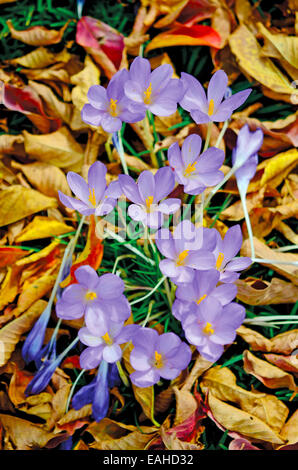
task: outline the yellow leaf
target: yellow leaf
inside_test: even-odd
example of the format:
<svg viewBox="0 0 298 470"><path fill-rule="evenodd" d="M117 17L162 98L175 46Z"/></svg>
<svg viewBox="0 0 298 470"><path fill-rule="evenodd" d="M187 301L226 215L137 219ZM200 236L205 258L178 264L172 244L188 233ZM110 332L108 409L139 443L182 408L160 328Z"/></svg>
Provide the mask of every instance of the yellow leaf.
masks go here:
<svg viewBox="0 0 298 470"><path fill-rule="evenodd" d="M273 365L263 360L258 358L248 351L245 351L243 355L244 364L244 368L245 372L251 374L263 383L267 387L271 389L282 388L287 388L290 390L298 392L298 388L295 383L294 379L292 375Z"/></svg>
<svg viewBox="0 0 298 470"><path fill-rule="evenodd" d="M276 396L258 392L251 392L244 389L236 384L236 376L226 367L216 366L207 371L204 375L200 385L204 393L211 392L213 396L223 401L231 402L236 404L244 411L252 414L272 428L275 432L279 432L285 422L288 415L288 409L285 404L276 397Z"/></svg>
<svg viewBox="0 0 298 470"><path fill-rule="evenodd" d="M21 275L22 268L15 266L9 267L7 269L7 273L1 285L0 292L0 311L7 305L13 301L19 292L19 287Z"/></svg>
<svg viewBox="0 0 298 470"><path fill-rule="evenodd" d="M45 308L48 303L42 300L38 300L21 316L11 322L5 326L0 330L0 366L2 366L7 362L19 341L21 336L26 332L30 330L36 319L38 318Z"/></svg>
<svg viewBox="0 0 298 470"><path fill-rule="evenodd" d="M73 104L81 111L84 105L88 102L87 93L89 89L92 85L99 85L100 73L99 69L93 62L89 55L86 55L84 66L83 70L76 74L71 77L71 83L76 85L72 90L71 95Z"/></svg>
<svg viewBox="0 0 298 470"><path fill-rule="evenodd" d="M281 432L281 436L286 442L287 440L287 445L289 445L294 444L298 442L298 410L296 410L284 426Z"/></svg>
<svg viewBox="0 0 298 470"><path fill-rule="evenodd" d="M40 216L36 216L31 223L26 226L16 238L15 241L18 243L26 241L51 237L67 233L73 231L73 227L67 225L54 219L51 219L47 217Z"/></svg>
<svg viewBox="0 0 298 470"><path fill-rule="evenodd" d="M194 414L198 406L198 404L195 398L189 391L185 390L179 390L176 386L172 389L174 389L176 400L176 413L175 417L174 426L177 426L187 420L190 416Z"/></svg>
<svg viewBox="0 0 298 470"><path fill-rule="evenodd" d="M26 30L16 30L13 26L12 22L8 19L7 24L9 29L12 37L26 44L34 46L42 46L59 43L62 39L64 33L69 24L73 20L68 20L63 27L59 30L51 30L46 28L42 26L35 26L31 27Z"/></svg>
<svg viewBox="0 0 298 470"><path fill-rule="evenodd" d="M284 181L285 178L292 169L297 165L298 159L298 149L291 149L279 154L270 159L268 159L262 163L262 167L259 165L258 169L264 167L264 172L260 182L260 186L267 185L274 188Z"/></svg>
<svg viewBox="0 0 298 470"><path fill-rule="evenodd" d="M266 52L266 44L269 42L271 46L278 51L277 59L281 56L290 64L297 69L298 67L298 37L286 35L287 34L273 34L265 28L262 23L258 23L257 25L261 34L265 39L265 45L262 51L264 55L264 48Z"/></svg>
<svg viewBox="0 0 298 470"><path fill-rule="evenodd" d="M185 381L183 386L182 386L181 390L188 391L190 391L194 383L205 371L211 367L213 363L205 359L200 355L199 355L196 360L191 370L189 375Z"/></svg>
<svg viewBox="0 0 298 470"><path fill-rule="evenodd" d="M51 244L41 250L30 255L17 261L16 264L17 266L21 266L35 262L47 257L54 249L60 245L60 244L59 240L54 240Z"/></svg>
<svg viewBox="0 0 298 470"><path fill-rule="evenodd" d="M57 131L49 134L37 135L30 134L26 131L23 131L25 147L26 152L37 160L52 164L57 166L60 168L66 168L67 170L80 171L83 160L83 149L76 141L70 132L66 127L62 127Z"/></svg>
<svg viewBox="0 0 298 470"><path fill-rule="evenodd" d="M284 442L280 436L276 433L264 422L252 414L239 409L218 399L211 393L208 394L208 402L212 413L214 417L222 426L230 431L236 432L253 439L257 439L275 444L283 444Z"/></svg>
<svg viewBox="0 0 298 470"><path fill-rule="evenodd" d="M261 47L253 33L242 23L229 37L229 42L232 52L236 57L242 70L262 84L275 92L285 95L291 96L293 93L293 88L287 78L274 64L270 59L261 55Z"/></svg>
<svg viewBox="0 0 298 470"><path fill-rule="evenodd" d="M61 62L68 62L71 58L71 54L65 48L60 52L56 54L52 52L48 49L44 47L38 47L24 56L18 57L8 61L11 65L19 65L24 67L33 69L38 68L44 68L54 63Z"/></svg>
<svg viewBox="0 0 298 470"><path fill-rule="evenodd" d="M56 199L48 197L35 190L18 185L13 185L0 192L0 205L1 209L0 216L0 226L4 226L13 223L37 212L53 207L57 207L57 203Z"/></svg>

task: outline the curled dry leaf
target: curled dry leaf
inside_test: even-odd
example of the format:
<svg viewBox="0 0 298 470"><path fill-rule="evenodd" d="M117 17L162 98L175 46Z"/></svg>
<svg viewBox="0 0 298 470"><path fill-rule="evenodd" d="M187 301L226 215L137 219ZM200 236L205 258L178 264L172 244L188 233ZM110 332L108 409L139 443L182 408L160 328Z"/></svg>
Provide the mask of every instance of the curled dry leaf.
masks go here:
<svg viewBox="0 0 298 470"><path fill-rule="evenodd" d="M244 368L245 372L253 375L259 380L267 387L271 389L282 388L287 388L293 391L298 391L298 387L295 383L293 376L285 372L279 368L263 360L258 358L248 351L246 350L243 354Z"/></svg>
<svg viewBox="0 0 298 470"><path fill-rule="evenodd" d="M84 63L84 67L78 74L72 75L71 79L71 83L76 86L72 90L71 95L73 103L80 112L84 105L88 102L87 93L89 89L92 85L98 85L100 78L100 73L99 69L92 60L87 54Z"/></svg>
<svg viewBox="0 0 298 470"><path fill-rule="evenodd" d="M1 349L0 362L0 366L2 366L7 362L19 341L21 336L26 332L30 330L36 320L44 310L47 304L48 303L42 300L38 300L20 317L12 321L0 330L0 341Z"/></svg>
<svg viewBox="0 0 298 470"><path fill-rule="evenodd" d="M236 376L226 367L216 366L205 373L200 385L205 394L210 393L215 397L221 400L234 403L244 411L252 414L278 433L285 422L288 415L288 409L284 403L275 396L264 393L249 391L246 390L236 384Z"/></svg>
<svg viewBox="0 0 298 470"><path fill-rule="evenodd" d="M251 348L255 351L272 352L277 353L281 353L287 355L291 354L298 346L298 329L289 330L276 336L269 340L265 337L256 331L249 328L247 328L242 325L237 331L237 334L241 336L246 342L250 344Z"/></svg>
<svg viewBox="0 0 298 470"><path fill-rule="evenodd" d="M59 30L51 30L46 28L42 26L35 26L31 27L26 30L16 30L14 27L12 22L8 19L7 24L13 38L18 40L26 44L33 46L44 46L59 43L62 39L64 33L69 24L73 20L68 20L63 27Z"/></svg>
<svg viewBox="0 0 298 470"><path fill-rule="evenodd" d="M19 248L9 247L0 247L0 268L14 264L17 260L22 258L26 253L23 249Z"/></svg>
<svg viewBox="0 0 298 470"><path fill-rule="evenodd" d="M250 305L268 305L273 304L294 303L298 296L298 286L278 278L272 278L271 282L266 281L254 278L247 278L244 280L240 279L236 281L237 289L238 287L237 297L240 301Z"/></svg>
<svg viewBox="0 0 298 470"><path fill-rule="evenodd" d="M205 359L200 355L199 355L196 360L192 368L181 389L183 391L189 391L191 390L193 385L198 378L207 370L211 367L213 363Z"/></svg>
<svg viewBox="0 0 298 470"><path fill-rule="evenodd" d="M0 204L1 208L0 219L0 226L4 226L22 219L28 216L51 207L57 207L57 200L46 196L37 191L18 185L13 185L0 192Z"/></svg>
<svg viewBox="0 0 298 470"><path fill-rule="evenodd" d="M0 309L1 309L10 303L14 301L15 298L19 292L19 286L22 272L22 268L17 266L7 267L7 272L5 278L1 284L0 291ZM6 322L6 315L0 317L1 325Z"/></svg>
<svg viewBox="0 0 298 470"><path fill-rule="evenodd" d="M276 444L283 444L284 440L273 429L260 419L252 414L239 409L218 399L212 393L208 393L208 403L213 416L223 427L230 431L233 431L239 433L243 436L250 438L252 441L259 440Z"/></svg>
<svg viewBox="0 0 298 470"><path fill-rule="evenodd" d="M275 365L281 369L288 372L291 372L297 375L298 373L298 362L297 353L296 355L294 354L286 356L277 354L265 354L264 356L268 362L269 362Z"/></svg>
<svg viewBox="0 0 298 470"><path fill-rule="evenodd" d="M43 429L43 428L38 425L30 423L29 421L13 416L2 414L0 416L0 422L4 428L5 432L6 439L11 441L16 449L17 450L32 450L45 447L48 443L55 435L52 433Z"/></svg>
<svg viewBox="0 0 298 470"><path fill-rule="evenodd" d="M64 234L72 231L73 227L67 225L54 219L51 219L47 217L40 216L36 216L20 233L14 240L18 243L26 241L31 240L46 238Z"/></svg>
<svg viewBox="0 0 298 470"><path fill-rule="evenodd" d="M231 450L237 450L235 451L244 450L262 450L251 444L251 442L246 439L242 438L237 438L239 439L234 439L234 440L230 442L228 449Z"/></svg>
<svg viewBox="0 0 298 470"><path fill-rule="evenodd" d="M50 50L44 47L38 47L32 51L27 54L23 56L12 59L6 62L12 65L19 65L23 67L34 69L40 68L41 69L47 67L52 64L61 62L66 63L71 59L71 54L65 48L61 52L55 53L51 52Z"/></svg>
<svg viewBox="0 0 298 470"><path fill-rule="evenodd" d="M285 424L281 432L281 434L282 438L286 441L286 445L292 445L297 443L298 441L298 410L296 410L288 420Z"/></svg>

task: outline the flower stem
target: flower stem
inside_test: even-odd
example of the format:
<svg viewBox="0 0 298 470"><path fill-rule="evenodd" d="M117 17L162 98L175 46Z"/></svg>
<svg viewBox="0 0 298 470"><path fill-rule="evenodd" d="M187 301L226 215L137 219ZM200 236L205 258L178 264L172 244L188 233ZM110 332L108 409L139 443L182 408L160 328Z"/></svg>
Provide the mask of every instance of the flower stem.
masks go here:
<svg viewBox="0 0 298 470"><path fill-rule="evenodd" d="M133 305L137 303L141 302L152 295L165 280L166 278L166 276L163 276L156 285L149 293L142 297L138 299L137 299L130 303L130 305Z"/></svg>
<svg viewBox="0 0 298 470"><path fill-rule="evenodd" d="M125 157L122 140L121 131L120 129L117 134L118 134L118 145L116 146L121 162L124 172L127 175L129 175L127 164L125 158Z"/></svg>
<svg viewBox="0 0 298 470"><path fill-rule="evenodd" d="M255 256L255 252L253 238L253 234L250 219L247 208L246 199L246 195L243 191L239 190L241 200L243 208L246 224L250 242L251 250L251 258L254 258Z"/></svg>
<svg viewBox="0 0 298 470"><path fill-rule="evenodd" d="M204 145L203 152L206 151L209 145L211 135L211 131L213 122L209 120L207 130L205 143Z"/></svg>
<svg viewBox="0 0 298 470"><path fill-rule="evenodd" d="M147 135L148 139L148 141L152 142L152 138L150 130L150 126L151 122L150 117L150 113L148 110L144 119L144 130ZM159 163L153 147L155 145L152 143L149 148L150 154L151 162L154 168L159 168ZM156 130L155 132L154 120L153 123L153 130L154 136L155 138Z"/></svg>
<svg viewBox="0 0 298 470"><path fill-rule="evenodd" d="M228 126L229 122L229 120L225 121L222 129L219 135L215 145L216 148L219 148L219 146L222 140Z"/></svg>
<svg viewBox="0 0 298 470"><path fill-rule="evenodd" d="M144 321L141 325L143 327L145 327L149 320L152 310L153 306L155 302L153 299L149 304L148 311L147 315Z"/></svg>
<svg viewBox="0 0 298 470"><path fill-rule="evenodd" d="M147 257L151 257L148 244L148 240L149 236L148 231L148 225L147 227L144 223L144 251Z"/></svg>
<svg viewBox="0 0 298 470"><path fill-rule="evenodd" d="M70 391L67 401L65 411L65 413L67 413L69 409L69 407L74 390L78 382L84 373L85 372L85 368L84 370L83 368L73 383L71 388Z"/></svg>
<svg viewBox="0 0 298 470"><path fill-rule="evenodd" d="M119 374L122 381L126 387L129 387L129 382L125 373L123 369L120 361L117 361L116 363Z"/></svg>
<svg viewBox="0 0 298 470"><path fill-rule="evenodd" d="M204 222L204 204L205 196L205 192L202 192L201 195L201 203L200 208L199 219L198 221L200 226L203 226Z"/></svg>
<svg viewBox="0 0 298 470"><path fill-rule="evenodd" d="M151 420L154 425L159 428L160 426L160 424L155 420L154 415L154 386L152 386L152 397L151 414Z"/></svg>
<svg viewBox="0 0 298 470"><path fill-rule="evenodd" d="M166 293L170 308L172 308L172 304L173 304L171 292L170 288L167 277L164 281L164 285L165 287Z"/></svg>
<svg viewBox="0 0 298 470"><path fill-rule="evenodd" d="M105 232L110 236L116 240L121 243L124 243L126 248L127 248L131 251L137 255L141 257L153 266L156 263L150 258L149 258L146 256L140 251L132 245L128 243L126 243L125 242L125 239L113 232L108 229L105 229Z"/></svg>
<svg viewBox="0 0 298 470"><path fill-rule="evenodd" d="M212 189L207 198L204 205L204 208L208 207L209 204L212 198L216 193L228 180L235 172L236 170L237 172L238 167L232 167L222 180L221 182L220 182Z"/></svg>
<svg viewBox="0 0 298 470"><path fill-rule="evenodd" d="M289 265L298 266L298 261L291 261L268 259L256 258L252 258L252 261L261 264L272 264L272 265L276 264Z"/></svg>

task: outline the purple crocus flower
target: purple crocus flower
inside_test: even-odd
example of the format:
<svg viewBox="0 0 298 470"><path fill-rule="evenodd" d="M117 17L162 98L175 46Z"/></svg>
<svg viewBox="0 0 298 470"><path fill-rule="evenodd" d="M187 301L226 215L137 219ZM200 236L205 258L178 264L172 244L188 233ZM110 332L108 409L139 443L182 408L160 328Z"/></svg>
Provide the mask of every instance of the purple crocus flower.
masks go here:
<svg viewBox="0 0 298 470"><path fill-rule="evenodd" d="M177 142L171 145L168 150L168 159L171 166L175 172L176 179L178 183L184 185L184 193L195 195L202 193L206 187L214 186L221 181L224 175L219 169L223 164L225 156L223 151L214 147L208 149L200 155L202 140L198 135L194 134L187 137L183 143L181 151Z"/></svg>
<svg viewBox="0 0 298 470"><path fill-rule="evenodd" d="M185 88L185 92L183 97L179 104L187 111L189 111L192 117L197 124L207 123L211 121L218 122L226 121L230 117L234 110L241 106L246 100L252 90L250 89L244 90L233 95L228 98L223 100L227 88L228 78L226 74L223 70L216 71L209 82L207 93L207 97L204 89L200 82L191 75L186 73L181 73L181 80Z"/></svg>
<svg viewBox="0 0 298 470"><path fill-rule="evenodd" d="M146 170L141 173L136 183L133 178L127 175L119 175L118 181L123 192L128 199L133 202L128 209L128 214L133 220L142 222L145 225L155 229L159 228L163 224L164 218L163 214L171 214L175 212L179 209L181 203L180 199L175 198L171 198L161 201L174 189L175 181L173 171L167 167L161 168L153 175L150 171Z"/></svg>
<svg viewBox="0 0 298 470"><path fill-rule="evenodd" d="M166 333L159 335L156 330L149 328L139 328L138 333L133 336L132 341L134 348L130 355L130 362L135 371L130 376L133 383L139 387L148 387L157 383L161 377L165 379L172 380L176 378L188 365L191 359L191 350L175 333Z"/></svg>
<svg viewBox="0 0 298 470"><path fill-rule="evenodd" d="M212 251L215 247L216 240L215 235L212 231L202 228L196 228L189 220L184 220L177 225L172 235L169 229L162 229L158 231L155 238L158 249L166 259L162 260L159 265L160 269L164 275L170 277L174 283L180 283L191 282L194 276L194 270L208 270L214 266L215 260Z"/></svg>
<svg viewBox="0 0 298 470"><path fill-rule="evenodd" d="M121 194L120 188L117 181L111 182L107 188L106 179L107 168L102 162L97 161L91 165L88 172L88 185L86 182L81 176L74 172L68 172L67 179L69 186L78 199L66 195L60 191L58 191L60 200L66 207L76 210L83 215L89 215L94 214L98 216L102 216L107 214L112 211L116 204L118 198Z"/></svg>
<svg viewBox="0 0 298 470"><path fill-rule="evenodd" d="M240 130L238 134L236 146L233 150L232 155L232 160L233 166L239 168L235 173L237 181L238 187L246 194L247 189L249 182L253 177L255 175L258 162L258 152L262 145L264 136L262 130L258 128L255 132L250 132L249 127L246 123Z"/></svg>
<svg viewBox="0 0 298 470"><path fill-rule="evenodd" d="M222 239L218 231L215 230L217 240L215 249L213 251L216 260L215 267L220 273L220 282L225 283L231 283L238 279L240 275L239 271L246 269L251 263L251 258L247 257L238 257L233 259L240 250L242 245L242 234L240 225L234 225L233 227L229 228L225 235L224 239ZM208 230L214 230L213 228Z"/></svg>
<svg viewBox="0 0 298 470"><path fill-rule="evenodd" d="M232 343L236 336L236 331L242 323L245 317L245 308L237 303L231 303L223 307L217 299L212 299L207 308L203 308L195 310L184 318L182 324L186 337L189 343L195 345L202 356L208 360L213 362L217 361L222 354L224 349L224 345Z"/></svg>
<svg viewBox="0 0 298 470"><path fill-rule="evenodd" d="M86 323L90 320L91 323L94 318L101 318L108 314L112 321L118 322L126 320L130 314L130 306L126 298L123 294L124 288L124 282L117 276L110 273L104 274L99 277L94 269L89 266L81 266L75 270L75 276L78 283L69 286L64 289L62 296L57 302L56 307L57 317L69 320L81 318L84 314Z"/></svg>
<svg viewBox="0 0 298 470"><path fill-rule="evenodd" d="M151 72L151 66L149 60L137 56L131 64L129 72L129 78L124 85L125 93L127 97L143 107L144 111L149 110L154 114L160 116L168 116L174 113L177 108L177 104L183 95L183 86L179 79L172 79L173 71L172 65L167 64L161 65Z"/></svg>
<svg viewBox="0 0 298 470"><path fill-rule="evenodd" d="M113 133L121 129L122 122L127 122L131 123L141 121L145 116L145 110L143 105L139 105L135 102L130 100L124 93L124 85L129 78L129 72L124 69L116 73L112 78L106 88L99 85L94 85L90 87L87 96L90 103L84 105L81 115L83 121L90 125L101 126L103 130L109 133Z"/></svg>
<svg viewBox="0 0 298 470"><path fill-rule="evenodd" d="M98 366L102 359L109 363L113 363L119 361L122 355L122 350L120 345L130 340L134 329L134 325L123 326L123 323L115 323L110 321L107 317L103 318L94 318L88 323L88 327L84 327L79 330L78 335L82 343L88 346L82 353L80 357L80 364L83 369L92 369Z"/></svg>
<svg viewBox="0 0 298 470"><path fill-rule="evenodd" d="M194 277L191 283L183 284L179 285L176 291L176 299L173 305L172 310L174 317L183 322L183 318L190 312L195 312L200 309L204 309L208 311L214 299L219 302L223 306L229 304L235 297L237 292L237 288L235 284L224 284L217 286L221 274L216 269L211 269L207 271L195 271Z"/></svg>
<svg viewBox="0 0 298 470"><path fill-rule="evenodd" d="M40 368L35 375L28 385L25 391L26 396L34 394L38 394L42 392L46 388L50 381L56 369L61 362L64 356L61 354L56 358L56 351L54 350L50 358L45 360L42 364Z"/></svg>

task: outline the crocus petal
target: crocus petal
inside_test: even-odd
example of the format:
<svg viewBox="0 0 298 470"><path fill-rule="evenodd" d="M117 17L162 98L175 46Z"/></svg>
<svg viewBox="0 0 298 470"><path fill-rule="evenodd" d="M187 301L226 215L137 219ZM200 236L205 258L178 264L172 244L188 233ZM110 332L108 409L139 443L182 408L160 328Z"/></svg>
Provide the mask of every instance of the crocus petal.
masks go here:
<svg viewBox="0 0 298 470"><path fill-rule="evenodd" d="M227 86L228 82L228 78L226 73L222 70L217 70L219 71L215 72L211 79L209 83L207 93L208 101L209 103L212 98L214 102L214 109L216 110L218 106L221 102L224 96Z"/></svg>
<svg viewBox="0 0 298 470"><path fill-rule="evenodd" d="M145 223L147 220L147 213L144 207L144 206L139 205L135 204L131 204L128 208L128 214L133 220L137 221L141 221Z"/></svg>
<svg viewBox="0 0 298 470"><path fill-rule="evenodd" d="M138 82L130 80L129 80L125 83L124 87L125 95L130 99L138 103L143 103L144 99L144 89Z"/></svg>
<svg viewBox="0 0 298 470"><path fill-rule="evenodd" d="M143 349L134 348L131 353L130 356L130 363L135 370L140 371L145 371L151 368L151 362L150 360L151 358L146 351L142 350Z"/></svg>
<svg viewBox="0 0 298 470"><path fill-rule="evenodd" d="M158 382L160 378L160 376L157 371L157 370L152 368L147 371L136 371L131 374L130 373L130 378L133 384L137 386L138 387L146 388L151 386Z"/></svg>
<svg viewBox="0 0 298 470"><path fill-rule="evenodd" d="M162 273L166 276L171 277L175 277L179 276L179 269L174 261L173 261L169 259L165 259L161 261L160 260L159 267Z"/></svg>
<svg viewBox="0 0 298 470"><path fill-rule="evenodd" d="M195 345L196 346L200 346L204 344L206 339L205 336L202 332L202 330L198 323L194 323L189 325L188 324L186 328L184 323L183 322L183 327L187 341L191 344Z"/></svg>
<svg viewBox="0 0 298 470"><path fill-rule="evenodd" d="M124 283L122 279L118 276L114 274L108 273L100 276L98 280L98 287L97 292L101 299L109 300L118 298L123 293L124 289Z"/></svg>
<svg viewBox="0 0 298 470"><path fill-rule="evenodd" d="M136 183L133 178L127 175L119 175L118 180L122 191L127 198L131 201L136 204L143 204L142 198L140 196L138 187Z"/></svg>
<svg viewBox="0 0 298 470"><path fill-rule="evenodd" d="M225 157L223 150L215 148L216 147L211 147L206 150L206 151L202 153L198 159L197 165L196 166L196 170L200 173L207 173L215 171L219 169L222 165L224 161Z"/></svg>
<svg viewBox="0 0 298 470"><path fill-rule="evenodd" d="M240 277L240 273L229 271L225 271L220 273L220 282L223 283L232 283L236 281Z"/></svg>
<svg viewBox="0 0 298 470"><path fill-rule="evenodd" d="M221 122L226 120L230 117L234 110L241 106L246 100L248 96L251 92L253 90L249 89L248 89L235 94L221 103L216 111L212 116L212 120L216 122Z"/></svg>
<svg viewBox="0 0 298 470"><path fill-rule="evenodd" d="M173 333L164 333L158 337L156 344L156 350L163 355L171 355L172 350L175 350L180 346L181 342L180 338L175 334Z"/></svg>
<svg viewBox="0 0 298 470"><path fill-rule="evenodd" d="M105 191L106 187L106 179L107 167L102 162L98 161L95 161L90 167L88 173L88 183L89 189L94 190L95 197L97 202L101 199Z"/></svg>
<svg viewBox="0 0 298 470"><path fill-rule="evenodd" d="M224 265L225 264L239 252L242 245L242 239L243 239L240 225L235 225L232 227L228 229L230 230L227 231L223 240Z"/></svg>
<svg viewBox="0 0 298 470"><path fill-rule="evenodd" d="M62 192L58 190L59 198L62 203L63 204L67 207L74 210L77 210L80 214L85 215L90 215L95 212L95 208L89 208L89 206L85 203L74 198L66 195L62 193Z"/></svg>
<svg viewBox="0 0 298 470"><path fill-rule="evenodd" d="M129 78L129 72L125 69L121 69L113 75L112 79L110 80L106 90L107 90L107 96L109 100L112 99L117 99L119 102L124 96L124 85L127 81Z"/></svg>
<svg viewBox="0 0 298 470"><path fill-rule="evenodd" d="M122 121L118 117L114 117L107 113L105 113L102 117L101 123L100 124L104 131L110 133L116 132L120 130L122 126Z"/></svg>
<svg viewBox="0 0 298 470"><path fill-rule="evenodd" d="M229 304L236 296L237 292L237 286L234 284L223 284L219 286L212 292L212 297L216 298L219 302L223 305Z"/></svg>
<svg viewBox="0 0 298 470"><path fill-rule="evenodd" d="M171 366L179 369L180 371L186 369L191 359L192 355L192 353L190 347L184 342L180 342L177 352L175 355L168 359L168 365L172 365Z"/></svg>
<svg viewBox="0 0 298 470"><path fill-rule="evenodd" d="M85 104L82 109L81 114L82 121L90 125L96 126L96 127L101 125L102 118L104 114L104 112L99 110L95 108L90 104Z"/></svg>
<svg viewBox="0 0 298 470"><path fill-rule="evenodd" d="M151 67L149 60L144 58L138 57L136 57L132 63L130 67L129 74L131 80L137 83L139 83L143 91L149 86Z"/></svg>
<svg viewBox="0 0 298 470"><path fill-rule="evenodd" d="M177 102L173 100L165 99L161 97L155 102L150 105L148 105L149 110L155 115L160 116L169 116L175 113L175 112L177 108Z"/></svg>
<svg viewBox="0 0 298 470"><path fill-rule="evenodd" d="M88 204L89 200L89 188L86 182L81 176L71 171L67 173L67 181L72 191L79 199L87 204Z"/></svg>
<svg viewBox="0 0 298 470"><path fill-rule="evenodd" d="M193 282L194 289L196 293L196 301L202 296L209 293L213 292L219 280L220 275L218 271L214 269L209 269L211 270L200 272L202 271L197 271ZM185 289L185 296L187 293L187 286Z"/></svg>
<svg viewBox="0 0 298 470"><path fill-rule="evenodd" d="M152 85L152 92L154 96L158 94L165 88L166 88L170 81L173 74L173 69L171 65L169 64L163 64L156 68L151 74L150 81Z"/></svg>
<svg viewBox="0 0 298 470"><path fill-rule="evenodd" d="M96 422L100 422L107 415L109 407L109 399L108 376L108 372L109 368L107 363L103 360L100 365L97 376L96 381L92 406L92 416Z"/></svg>
<svg viewBox="0 0 298 470"><path fill-rule="evenodd" d="M181 153L183 162L185 167L189 164L192 164L197 158L200 153L202 142L202 141L201 137L196 134L192 134L185 139L182 146Z"/></svg>
<svg viewBox="0 0 298 470"><path fill-rule="evenodd" d="M157 202L161 200L167 196L174 189L175 183L175 179L173 171L168 167L165 167L161 168L156 172L154 176L155 184L155 189L154 198L155 202Z"/></svg>
<svg viewBox="0 0 298 470"><path fill-rule="evenodd" d="M172 380L176 378L180 374L181 370L182 369L180 369L167 365L162 368L158 369L158 372L162 378L169 380Z"/></svg>
<svg viewBox="0 0 298 470"><path fill-rule="evenodd" d="M96 209L95 211L95 215L98 216L103 216L108 214L113 210L117 203L117 202L115 199L111 198L105 198L99 205Z"/></svg>
<svg viewBox="0 0 298 470"><path fill-rule="evenodd" d="M215 260L215 258L213 254L207 251L203 250L197 250L199 251L190 252L186 260L186 264L190 267L197 269L203 270L207 270L211 268L214 266Z"/></svg>
<svg viewBox="0 0 298 470"><path fill-rule="evenodd" d="M184 266L180 266L178 269L179 273L178 276L176 276L171 279L172 281L173 282L177 284L180 283L187 283L192 282L194 275L195 272L194 269Z"/></svg>
<svg viewBox="0 0 298 470"><path fill-rule="evenodd" d="M180 148L178 143L176 142L169 147L167 154L169 163L171 167L176 170L182 170L183 165Z"/></svg>
<svg viewBox="0 0 298 470"><path fill-rule="evenodd" d="M232 302L232 303L223 307L222 314L219 318L219 327L222 327L226 325L230 325L235 329L239 328L240 326L243 322L245 318L246 311L244 307L236 302Z"/></svg>
<svg viewBox="0 0 298 470"><path fill-rule="evenodd" d="M176 298L176 299L173 304L172 309L172 314L177 320L182 321L184 316L186 316L191 310L191 302L186 302L188 301L182 300L182 301ZM178 288L179 290L179 285Z"/></svg>
<svg viewBox="0 0 298 470"><path fill-rule="evenodd" d="M138 179L138 183L139 193L141 198L143 202L143 204L146 204L146 199L149 197L154 197L155 191L155 182L154 175L148 170L144 170L140 175Z"/></svg>
<svg viewBox="0 0 298 470"><path fill-rule="evenodd" d="M179 103L186 111L190 111L197 108L204 109L208 106L205 91L200 82L191 75L187 73L181 72L181 80L183 84L185 91L183 98L181 99Z"/></svg>
<svg viewBox="0 0 298 470"><path fill-rule="evenodd" d="M81 318L84 314L84 306L80 303L71 303L65 302L62 298L57 301L56 306L56 314L58 318L69 320L77 319Z"/></svg>
<svg viewBox="0 0 298 470"><path fill-rule="evenodd" d="M197 109L192 109L190 113L191 117L192 117L196 124L201 124L209 122L213 120L208 116L208 114L204 112Z"/></svg>
<svg viewBox="0 0 298 470"><path fill-rule="evenodd" d="M212 335L212 342L223 345L231 343L235 340L236 336L236 332L234 328L230 326L229 328L228 324L226 327L222 327L214 330L216 331Z"/></svg>
<svg viewBox="0 0 298 470"><path fill-rule="evenodd" d="M97 336L95 336L85 327L84 327L79 330L78 335L81 342L86 345L92 347L97 347L103 344L104 344L104 342L102 338Z"/></svg>
<svg viewBox="0 0 298 470"><path fill-rule="evenodd" d="M175 247L173 239L171 232L167 229L160 229L155 236L155 241L158 249L161 253L161 254L167 258L173 259L175 256Z"/></svg>
<svg viewBox="0 0 298 470"><path fill-rule="evenodd" d="M212 362L216 362L221 356L223 353L224 349L222 345L216 344L210 341L209 341L204 344L204 346L200 347L197 348L202 356L207 360Z"/></svg>
<svg viewBox="0 0 298 470"><path fill-rule="evenodd" d="M118 180L116 181L112 181L108 186L105 191L104 196L106 198L111 198L118 199L123 193L122 189Z"/></svg>
<svg viewBox="0 0 298 470"><path fill-rule="evenodd" d="M102 336L108 331L109 325L107 320L106 311L104 308L104 302L98 303L93 302L93 303L89 305L86 309L85 318L85 322L88 329L93 334L98 336Z"/></svg>
<svg viewBox="0 0 298 470"><path fill-rule="evenodd" d="M119 345L117 344L112 344L114 345L104 347L103 352L103 358L106 362L111 363L117 362L117 361L121 359L122 353L122 351Z"/></svg>
<svg viewBox="0 0 298 470"><path fill-rule="evenodd" d="M251 258L247 257L239 257L229 262L225 268L226 270L233 271L241 271L245 269L251 265L253 263L252 262Z"/></svg>
<svg viewBox="0 0 298 470"><path fill-rule="evenodd" d="M84 290L84 294L86 294L86 289L91 291L92 289L96 289L97 286L99 281L99 278L96 271L90 266L89 265L85 265L77 268L74 272L75 277L79 284L85 288Z"/></svg>
<svg viewBox="0 0 298 470"><path fill-rule="evenodd" d="M94 85L89 88L87 95L89 101L91 105L95 108L99 110L104 111L108 108L109 103L108 102L106 89L103 86L99 85Z"/></svg>
<svg viewBox="0 0 298 470"><path fill-rule="evenodd" d="M165 200L158 205L158 210L164 214L171 214L177 212L179 209L181 205L181 200L177 198L170 198Z"/></svg>
<svg viewBox="0 0 298 470"><path fill-rule="evenodd" d="M131 308L129 303L125 296L123 295L122 295L114 299L102 301L101 304L102 308L105 313L109 311L109 316L111 321L114 322L121 322L127 320L129 317L131 312Z"/></svg>
<svg viewBox="0 0 298 470"><path fill-rule="evenodd" d="M163 214L157 210L155 211L151 211L151 212L147 214L146 222L145 222L147 226L153 229L157 229L161 227L163 225L164 219Z"/></svg>
<svg viewBox="0 0 298 470"><path fill-rule="evenodd" d="M100 347L88 347L81 353L80 358L80 365L82 369L92 369L97 367L101 361L102 358L103 346L98 346Z"/></svg>
<svg viewBox="0 0 298 470"><path fill-rule="evenodd" d="M153 354L155 349L155 345L159 335L158 334L156 330L149 328L140 328L137 334L133 336L132 341L133 344L136 349L143 349L150 358Z"/></svg>

